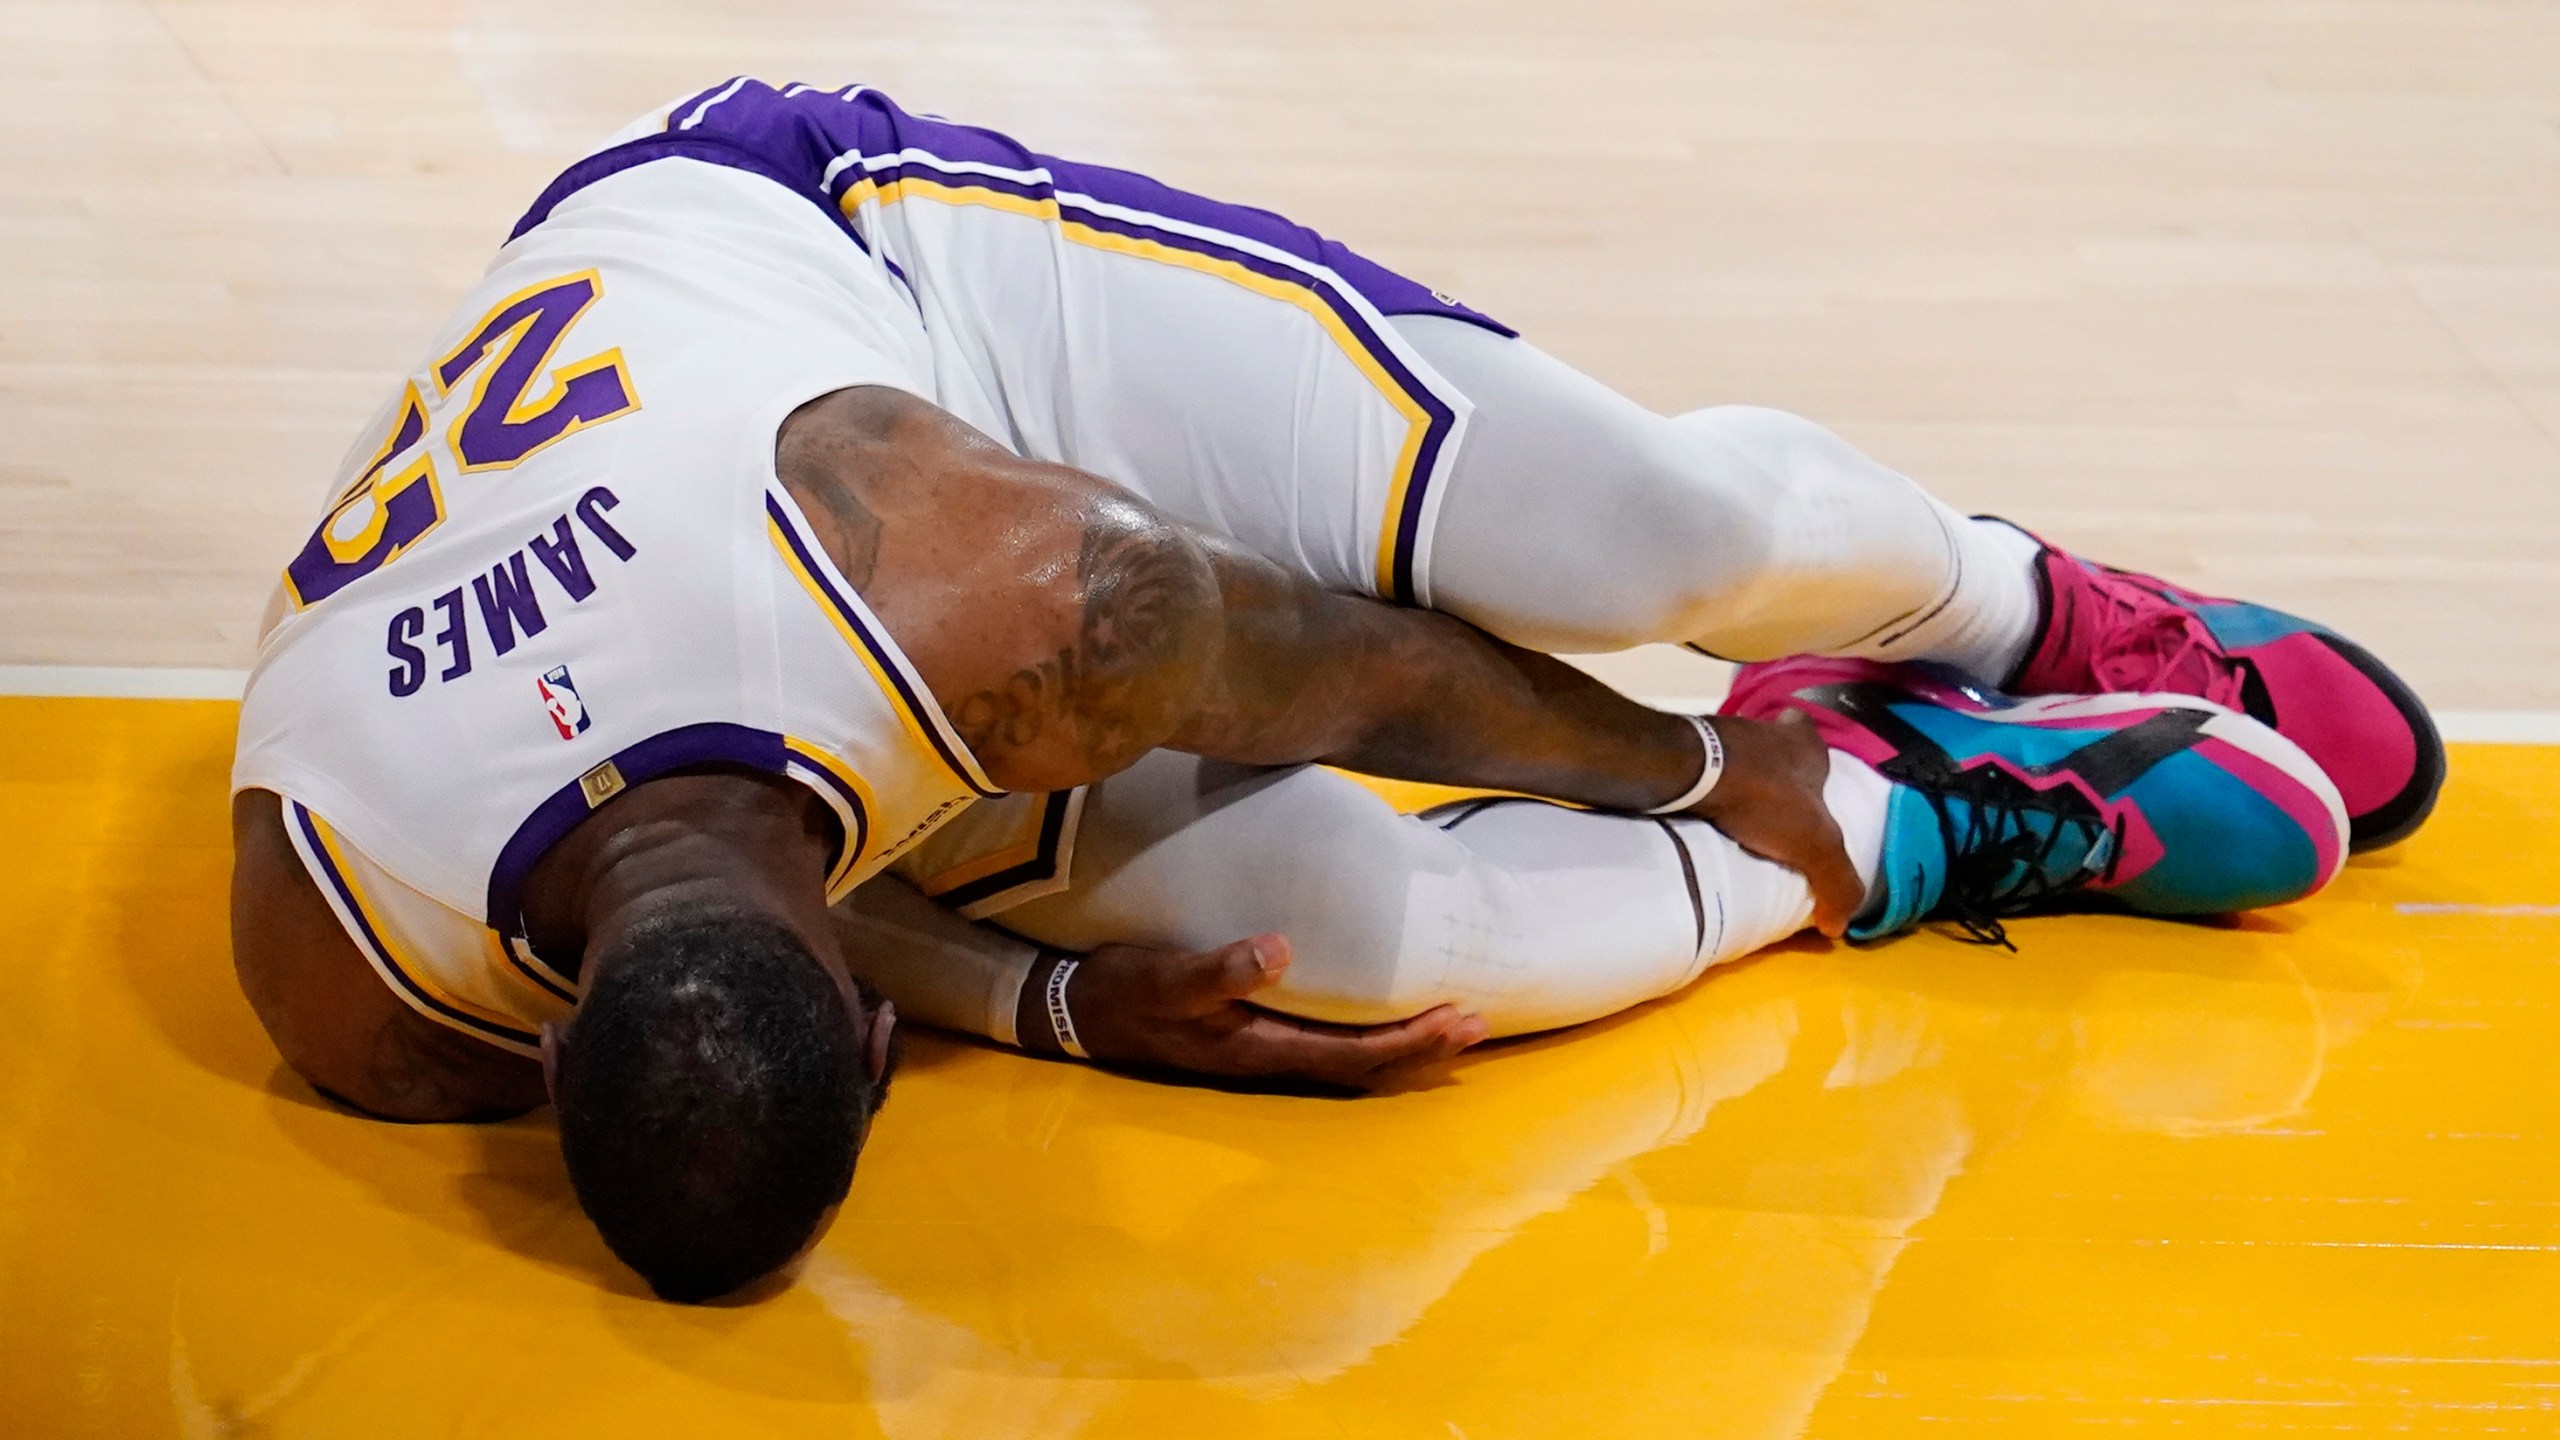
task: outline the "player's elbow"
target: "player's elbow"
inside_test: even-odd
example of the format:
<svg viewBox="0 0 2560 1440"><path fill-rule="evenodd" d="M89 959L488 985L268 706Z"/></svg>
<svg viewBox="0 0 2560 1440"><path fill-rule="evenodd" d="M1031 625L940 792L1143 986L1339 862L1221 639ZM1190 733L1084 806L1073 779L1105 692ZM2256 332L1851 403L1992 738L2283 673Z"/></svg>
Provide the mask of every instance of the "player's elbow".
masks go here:
<svg viewBox="0 0 2560 1440"><path fill-rule="evenodd" d="M447 1123L503 1119L530 1109L541 1100L537 1085L518 1085L496 1094L488 1087L460 1087L398 1062L412 1048L398 1032L403 1018L389 1015L349 1017L345 1011L326 1012L312 990L297 988L291 973L300 967L274 948L244 937L235 923L235 970L247 1000L287 1068L324 1099L369 1118L402 1123Z"/></svg>
<svg viewBox="0 0 2560 1440"><path fill-rule="evenodd" d="M251 951L236 962L245 993L287 1068L324 1099L367 1118L400 1123L470 1123L507 1119L533 1108L542 1101L538 1072L522 1061L505 1075L475 1073L460 1077L417 1062L422 1052L435 1049L441 1037L417 1037L407 1032L430 1023L405 1017L383 1017L362 1031L309 1013L310 1004L278 993ZM456 1035L442 1046L477 1044Z"/></svg>

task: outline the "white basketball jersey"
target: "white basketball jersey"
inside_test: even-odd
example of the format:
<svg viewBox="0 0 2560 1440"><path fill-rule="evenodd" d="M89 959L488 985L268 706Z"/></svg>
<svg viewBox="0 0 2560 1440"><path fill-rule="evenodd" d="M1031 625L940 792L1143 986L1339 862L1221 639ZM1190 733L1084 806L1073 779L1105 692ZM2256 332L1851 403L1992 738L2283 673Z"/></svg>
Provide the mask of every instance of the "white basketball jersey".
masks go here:
<svg viewBox="0 0 2560 1440"><path fill-rule="evenodd" d="M288 829L325 896L389 985L425 1014L529 1054L542 1021L566 1017L577 987L521 944L520 891L531 865L593 810L626 788L686 765L735 763L798 779L836 810L846 839L829 877L832 901L992 787L894 644L817 543L773 470L777 428L797 405L842 387L876 382L931 396L931 360L912 300L819 209L767 178L673 158L596 179L508 245L335 486L326 516L286 571L293 610L267 638L246 694L233 785L284 795Z"/></svg>

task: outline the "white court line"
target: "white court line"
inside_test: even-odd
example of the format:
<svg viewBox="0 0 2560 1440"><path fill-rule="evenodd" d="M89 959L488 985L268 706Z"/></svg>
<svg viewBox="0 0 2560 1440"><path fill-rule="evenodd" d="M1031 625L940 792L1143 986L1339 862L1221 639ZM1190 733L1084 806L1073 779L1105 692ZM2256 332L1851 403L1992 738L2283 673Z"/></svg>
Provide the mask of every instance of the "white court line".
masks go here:
<svg viewBox="0 0 2560 1440"><path fill-rule="evenodd" d="M230 669L0 665L0 696L34 696L178 699L238 699L248 672ZM2439 727L2447 741L2560 745L2560 711L2500 711L2452 710L2435 712ZM1635 697L1642 703L1669 710L1704 710L1721 698L1721 689L1704 689L1689 693L1641 694Z"/></svg>
<svg viewBox="0 0 2560 1440"><path fill-rule="evenodd" d="M2560 711L2442 711L2434 713L2439 729L2446 739L2481 743L2560 744Z"/></svg>
<svg viewBox="0 0 2560 1440"><path fill-rule="evenodd" d="M0 696L139 698L152 699L237 700L243 691L248 672L229 669L0 665Z"/></svg>

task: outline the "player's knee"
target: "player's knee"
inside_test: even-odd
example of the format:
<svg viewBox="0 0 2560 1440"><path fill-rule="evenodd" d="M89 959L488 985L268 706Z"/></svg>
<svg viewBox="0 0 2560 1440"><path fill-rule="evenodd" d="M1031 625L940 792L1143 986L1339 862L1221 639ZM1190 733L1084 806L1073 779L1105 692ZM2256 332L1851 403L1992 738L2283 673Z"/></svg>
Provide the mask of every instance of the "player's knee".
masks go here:
<svg viewBox="0 0 2560 1440"><path fill-rule="evenodd" d="M1701 538L1691 618L1704 624L1687 632L1689 638L1730 630L1777 611L1814 612L1837 602L1825 577L1854 575L1857 587L1872 587L1879 571L1913 574L1924 589L1938 584L1944 548L1925 493L1821 425L1785 411L1755 406L1721 406L1686 413L1669 423L1691 450L1699 485L1712 496L1698 511L1712 517L1713 535ZM1881 524L1884 517L1907 519L1909 524Z"/></svg>
<svg viewBox="0 0 2560 1440"><path fill-rule="evenodd" d="M1727 492L1725 504L1741 521L1757 520L1766 538L1815 535L1840 528L1837 516L1843 512L1926 504L1922 493L1907 478L1865 455L1841 436L1804 416L1765 407L1734 405L1695 410L1671 420L1671 427L1700 452L1701 468L1714 486Z"/></svg>
<svg viewBox="0 0 2560 1440"><path fill-rule="evenodd" d="M1749 455L1694 429L1684 421L1661 422L1625 459L1634 472L1606 493L1618 512L1607 527L1614 540L1603 560L1610 583L1588 587L1585 601L1593 629L1630 643L1686 640L1766 569L1779 538L1776 518L1766 500L1773 481L1751 464Z"/></svg>

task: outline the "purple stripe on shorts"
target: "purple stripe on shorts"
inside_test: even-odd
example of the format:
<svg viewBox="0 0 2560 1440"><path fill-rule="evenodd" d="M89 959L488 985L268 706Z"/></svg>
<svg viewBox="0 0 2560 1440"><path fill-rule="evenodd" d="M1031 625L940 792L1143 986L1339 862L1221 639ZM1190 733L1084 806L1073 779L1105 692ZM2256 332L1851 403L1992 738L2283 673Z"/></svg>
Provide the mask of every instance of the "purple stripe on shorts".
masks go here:
<svg viewBox="0 0 2560 1440"><path fill-rule="evenodd" d="M913 161L860 170L849 169L840 177L835 189L839 196L862 178L867 178L884 187L900 181L919 179L971 189L984 190L1033 201L1045 201L1054 198L1055 187L1047 182L1022 180L1007 176L955 170L937 156L935 161Z"/></svg>
<svg viewBox="0 0 2560 1440"><path fill-rule="evenodd" d="M1358 253L1349 247L1271 211L1208 199L1130 171L1039 157L1061 187L1099 201L1238 236L1332 270L1383 315L1438 315L1471 323L1509 337L1517 332L1479 311L1455 301Z"/></svg>
<svg viewBox="0 0 2560 1440"><path fill-rule="evenodd" d="M1064 160L1036 152L997 132L912 115L875 92L864 92L852 105L873 108L886 119L884 145L863 144L865 155L889 155L908 148L924 150L942 161L980 163L1018 170L1046 169L1057 187L1103 202L1238 236L1334 271L1384 315L1435 314L1463 320L1508 336L1517 333L1479 311L1442 296L1339 243L1271 211L1211 199L1130 171ZM1001 178L970 174L965 183L1005 188Z"/></svg>

